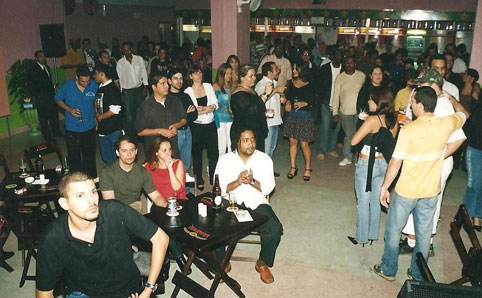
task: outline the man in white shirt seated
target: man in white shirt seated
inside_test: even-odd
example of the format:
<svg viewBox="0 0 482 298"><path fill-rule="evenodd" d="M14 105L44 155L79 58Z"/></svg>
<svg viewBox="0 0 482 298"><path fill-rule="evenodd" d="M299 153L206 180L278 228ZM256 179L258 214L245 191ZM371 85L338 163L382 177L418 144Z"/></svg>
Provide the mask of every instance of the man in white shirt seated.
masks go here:
<svg viewBox="0 0 482 298"><path fill-rule="evenodd" d="M265 283L272 283L274 280L269 268L273 266L277 248L280 242L283 228L278 218L269 204L268 197L274 188L275 183L272 159L266 154L260 151L256 150L256 139L253 131L246 128L233 128L231 130L231 135L233 151L222 156L217 163L215 174L218 174L222 194L231 193L235 194L239 205L243 204L248 208L268 217L268 221L256 228L261 238L261 250L255 266L256 271L260 273L261 280Z"/></svg>

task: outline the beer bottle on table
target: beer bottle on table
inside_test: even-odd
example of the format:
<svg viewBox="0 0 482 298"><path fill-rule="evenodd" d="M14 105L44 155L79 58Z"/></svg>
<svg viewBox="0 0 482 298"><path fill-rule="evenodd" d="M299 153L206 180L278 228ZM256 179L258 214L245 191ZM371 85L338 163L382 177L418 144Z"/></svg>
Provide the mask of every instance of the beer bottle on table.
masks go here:
<svg viewBox="0 0 482 298"><path fill-rule="evenodd" d="M37 173L42 173L44 170L44 162L38 149L37 150L37 156L35 160L35 165Z"/></svg>
<svg viewBox="0 0 482 298"><path fill-rule="evenodd" d="M215 180L213 190L213 208L216 209L220 209L221 207L222 198L221 197L221 189L220 187L218 174L215 175Z"/></svg>

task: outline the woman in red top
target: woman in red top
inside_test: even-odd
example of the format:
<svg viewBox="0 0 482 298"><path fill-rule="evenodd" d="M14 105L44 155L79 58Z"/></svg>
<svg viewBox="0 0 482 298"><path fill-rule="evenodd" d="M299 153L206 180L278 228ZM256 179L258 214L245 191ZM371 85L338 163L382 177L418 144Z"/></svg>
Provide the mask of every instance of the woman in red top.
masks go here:
<svg viewBox="0 0 482 298"><path fill-rule="evenodd" d="M185 184L185 170L182 160L173 158L172 153L172 147L171 140L163 136L160 136L155 138L152 142L148 153L147 162L144 166L152 176L154 184L156 188L163 198L175 197L179 199L186 199Z"/></svg>

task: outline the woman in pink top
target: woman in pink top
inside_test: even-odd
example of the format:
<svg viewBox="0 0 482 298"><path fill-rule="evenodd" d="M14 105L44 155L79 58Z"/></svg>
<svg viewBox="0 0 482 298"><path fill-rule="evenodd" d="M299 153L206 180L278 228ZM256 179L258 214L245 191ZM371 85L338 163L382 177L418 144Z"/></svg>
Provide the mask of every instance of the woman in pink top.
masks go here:
<svg viewBox="0 0 482 298"><path fill-rule="evenodd" d="M154 184L156 188L163 198L175 197L179 199L186 199L185 184L185 170L182 160L173 158L172 153L172 147L171 140L163 136L160 136L155 138L152 142L148 153L147 162L144 166L152 176Z"/></svg>

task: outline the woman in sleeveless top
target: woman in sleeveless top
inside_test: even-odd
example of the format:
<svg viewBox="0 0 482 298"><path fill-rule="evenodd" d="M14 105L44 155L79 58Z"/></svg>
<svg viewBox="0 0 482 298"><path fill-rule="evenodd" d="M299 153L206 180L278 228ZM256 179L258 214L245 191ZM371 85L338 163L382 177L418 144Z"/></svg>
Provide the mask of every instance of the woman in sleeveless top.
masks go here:
<svg viewBox="0 0 482 298"><path fill-rule="evenodd" d="M218 68L215 81L213 86L218 102L219 108L213 112L217 128L218 142L219 156L231 151L230 130L233 120L230 110L230 94L232 83L231 81L232 77L232 69L230 65L226 63L222 63Z"/></svg>
<svg viewBox="0 0 482 298"><path fill-rule="evenodd" d="M348 239L355 245L359 243L364 244L378 239L380 215L380 204L379 200L381 187L385 174L387 168L387 164L391 157L395 144L394 138L398 130L394 108L392 93L389 88L373 89L370 94L369 105L370 115L356 132L351 141L351 145L354 146L363 141L364 146L359 154L355 172L355 191L357 199L357 230L355 238L348 236Z"/></svg>
<svg viewBox="0 0 482 298"><path fill-rule="evenodd" d="M310 142L315 141L314 130L314 123L312 113L317 98L314 84L310 83L312 76L312 72L305 63L301 61L293 64L293 81L289 83L285 93L287 100L285 110L287 113L286 121L283 130L283 136L289 139L290 151L290 169L287 175L287 179L293 179L297 174L298 169L296 165L296 157L299 143L300 145L305 162L305 167L303 177L304 182L311 180L311 155Z"/></svg>
<svg viewBox="0 0 482 298"><path fill-rule="evenodd" d="M193 65L188 72L187 83L189 87L185 89L185 93L189 95L198 112L198 118L191 123L192 141L193 167L199 190L203 192L204 188L202 152L206 147L209 164L209 175L210 183L213 184L214 174L218 159L218 141L216 128L213 111L218 108L217 99L212 85L208 83L203 83L203 74L199 66Z"/></svg>
<svg viewBox="0 0 482 298"><path fill-rule="evenodd" d="M260 151L264 152L264 141L268 133L267 121L265 113L266 111L265 103L273 91L273 84L266 84L264 93L259 96L253 89L256 79L255 68L249 65L244 65L240 68L239 75L239 81L233 88L231 95L231 102L230 102L234 120L232 125L235 127L239 125L250 129L254 132L256 139L256 149ZM236 144L232 144L232 148L236 146Z"/></svg>
<svg viewBox="0 0 482 298"><path fill-rule="evenodd" d="M478 72L474 69L469 68L462 76L463 81L464 85L460 93L460 102L469 113L471 112L471 106L476 103L478 103L480 92L480 87L477 82L479 78Z"/></svg>

